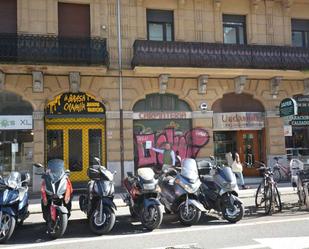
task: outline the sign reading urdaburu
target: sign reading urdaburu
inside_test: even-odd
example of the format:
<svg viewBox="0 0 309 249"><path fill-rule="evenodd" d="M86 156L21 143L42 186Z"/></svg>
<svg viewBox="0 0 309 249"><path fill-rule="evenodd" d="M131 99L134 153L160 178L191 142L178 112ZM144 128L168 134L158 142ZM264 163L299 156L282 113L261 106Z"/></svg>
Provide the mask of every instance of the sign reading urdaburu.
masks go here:
<svg viewBox="0 0 309 249"><path fill-rule="evenodd" d="M69 93L64 93L57 96L53 100L48 102L45 110L45 114L49 116L54 115L66 115L68 114L73 115L96 114L105 114L105 108L103 104L95 99L95 97L87 93L81 92L75 93L67 92Z"/></svg>

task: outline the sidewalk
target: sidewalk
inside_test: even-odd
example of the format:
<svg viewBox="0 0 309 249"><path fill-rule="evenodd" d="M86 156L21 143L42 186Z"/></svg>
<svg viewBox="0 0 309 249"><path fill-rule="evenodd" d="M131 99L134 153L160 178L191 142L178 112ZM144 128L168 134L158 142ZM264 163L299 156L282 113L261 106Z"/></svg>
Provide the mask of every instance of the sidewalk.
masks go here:
<svg viewBox="0 0 309 249"><path fill-rule="evenodd" d="M258 186L262 179L263 178L257 177L246 177L245 180L246 185L250 186L250 189L240 190L239 191L239 198L241 199L245 199L254 198L255 196L256 190ZM30 213L41 213L40 194L41 193L32 193L31 195L29 209ZM278 186L279 191L282 197L283 196L290 195L294 195L296 194L296 190L294 190L289 182L285 183L279 183ZM124 207L127 205L122 201L122 196L124 193L123 189L119 188L120 189L116 189L116 193L115 195L114 202L117 207L117 208ZM78 203L79 196L79 192L81 191L76 191L76 192L73 198L72 205L72 210L79 210L79 201Z"/></svg>

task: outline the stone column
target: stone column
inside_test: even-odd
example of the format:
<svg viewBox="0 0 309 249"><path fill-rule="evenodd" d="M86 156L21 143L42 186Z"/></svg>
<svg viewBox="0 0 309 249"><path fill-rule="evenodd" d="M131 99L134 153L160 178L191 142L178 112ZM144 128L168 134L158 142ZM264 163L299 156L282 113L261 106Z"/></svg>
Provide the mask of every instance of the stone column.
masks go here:
<svg viewBox="0 0 309 249"><path fill-rule="evenodd" d="M292 41L291 32L291 10L292 2L291 0L287 0L283 2L283 13L284 31L284 45L289 46L291 45L291 39Z"/></svg>
<svg viewBox="0 0 309 249"><path fill-rule="evenodd" d="M187 0L178 0L178 10L176 11L177 23L177 31L175 39L176 40L184 41L185 39L185 33L184 29L185 23L184 12L186 1Z"/></svg>
<svg viewBox="0 0 309 249"><path fill-rule="evenodd" d="M273 111L267 111L266 113L265 126L266 140L265 138L266 149L267 159L270 166L273 162L272 157L277 156L286 157L285 143L284 130L284 120L275 114L277 113Z"/></svg>
<svg viewBox="0 0 309 249"><path fill-rule="evenodd" d="M120 125L119 116L119 111L106 111L106 122L107 156L107 166L112 172L117 171L118 172L115 177L115 185L120 187L121 183L121 179L120 156L120 142L119 123ZM133 136L133 112L125 111L124 114L124 123L123 121L124 129L124 175L126 175L126 172L130 171L134 172L134 159Z"/></svg>
<svg viewBox="0 0 309 249"><path fill-rule="evenodd" d="M143 5L143 0L137 0L136 11L137 16L136 18L137 24L136 22L137 30L137 39L146 39L147 34L146 33L146 26L145 28L146 22L146 13L145 9Z"/></svg>
<svg viewBox="0 0 309 249"><path fill-rule="evenodd" d="M221 0L214 0L214 22L215 38L215 42L223 43L223 29L221 7Z"/></svg>
<svg viewBox="0 0 309 249"><path fill-rule="evenodd" d="M268 45L273 45L274 43L274 13L273 9L274 7L274 1L272 0L268 0L265 2L266 14L266 40Z"/></svg>
<svg viewBox="0 0 309 249"><path fill-rule="evenodd" d="M194 111L196 112L193 112L192 122L193 128L198 127L200 127L208 131L209 137L209 142L202 148L201 149L198 155L199 158L203 158L208 157L211 155L214 155L214 151L213 134L213 112L211 111L204 112L198 111Z"/></svg>
<svg viewBox="0 0 309 249"><path fill-rule="evenodd" d="M258 36L257 31L257 12L259 5L259 0L254 0L252 1L251 2L251 24L250 37L250 41L248 41L252 44L256 44L258 40L257 37Z"/></svg>
<svg viewBox="0 0 309 249"><path fill-rule="evenodd" d="M44 152L45 144L44 146L45 141L44 134L44 112L42 111L34 111L33 114L33 133L34 131L33 140L33 162L40 163L44 163L44 158L45 150ZM38 192L40 189L41 177L34 174L33 175L32 179L33 185L33 192Z"/></svg>

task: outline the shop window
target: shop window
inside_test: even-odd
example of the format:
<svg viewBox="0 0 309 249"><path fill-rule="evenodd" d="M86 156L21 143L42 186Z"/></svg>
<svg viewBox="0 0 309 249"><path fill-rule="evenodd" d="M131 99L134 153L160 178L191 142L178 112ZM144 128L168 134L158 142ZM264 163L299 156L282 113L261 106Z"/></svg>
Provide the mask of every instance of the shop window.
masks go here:
<svg viewBox="0 0 309 249"><path fill-rule="evenodd" d="M148 40L159 41L173 41L174 39L173 15L173 11L157 10L147 10L147 22Z"/></svg>
<svg viewBox="0 0 309 249"><path fill-rule="evenodd" d="M223 27L224 43L229 44L246 44L246 16L240 15L223 15Z"/></svg>
<svg viewBox="0 0 309 249"><path fill-rule="evenodd" d="M0 92L0 175L5 174L14 168L18 171L24 171L32 168L33 158L33 142L32 119L32 114L33 110L31 104L25 101L18 95L4 91Z"/></svg>
<svg viewBox="0 0 309 249"><path fill-rule="evenodd" d="M94 157L100 158L101 162L103 157L102 152L102 129L90 129L88 130L89 156L89 165L94 165L98 163L94 160Z"/></svg>
<svg viewBox="0 0 309 249"><path fill-rule="evenodd" d="M83 155L82 136L82 129L70 129L69 132L69 142L68 140L69 148L69 167L70 171L82 171L83 167Z"/></svg>
<svg viewBox="0 0 309 249"><path fill-rule="evenodd" d="M63 130L49 130L48 129L46 138L47 142L47 161L49 161L53 159L64 159L63 152Z"/></svg>
<svg viewBox="0 0 309 249"><path fill-rule="evenodd" d="M292 45L296 47L309 47L309 20L302 20L292 19Z"/></svg>

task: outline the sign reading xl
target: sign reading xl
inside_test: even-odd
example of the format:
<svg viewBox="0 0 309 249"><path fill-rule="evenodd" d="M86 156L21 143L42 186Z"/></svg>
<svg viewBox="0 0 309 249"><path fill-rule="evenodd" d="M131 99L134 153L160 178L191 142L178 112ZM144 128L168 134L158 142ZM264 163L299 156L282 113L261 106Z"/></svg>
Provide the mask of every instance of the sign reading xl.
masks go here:
<svg viewBox="0 0 309 249"><path fill-rule="evenodd" d="M14 116L4 115L0 115L0 130L25 130L30 129L30 131L33 127L32 115L18 115Z"/></svg>

